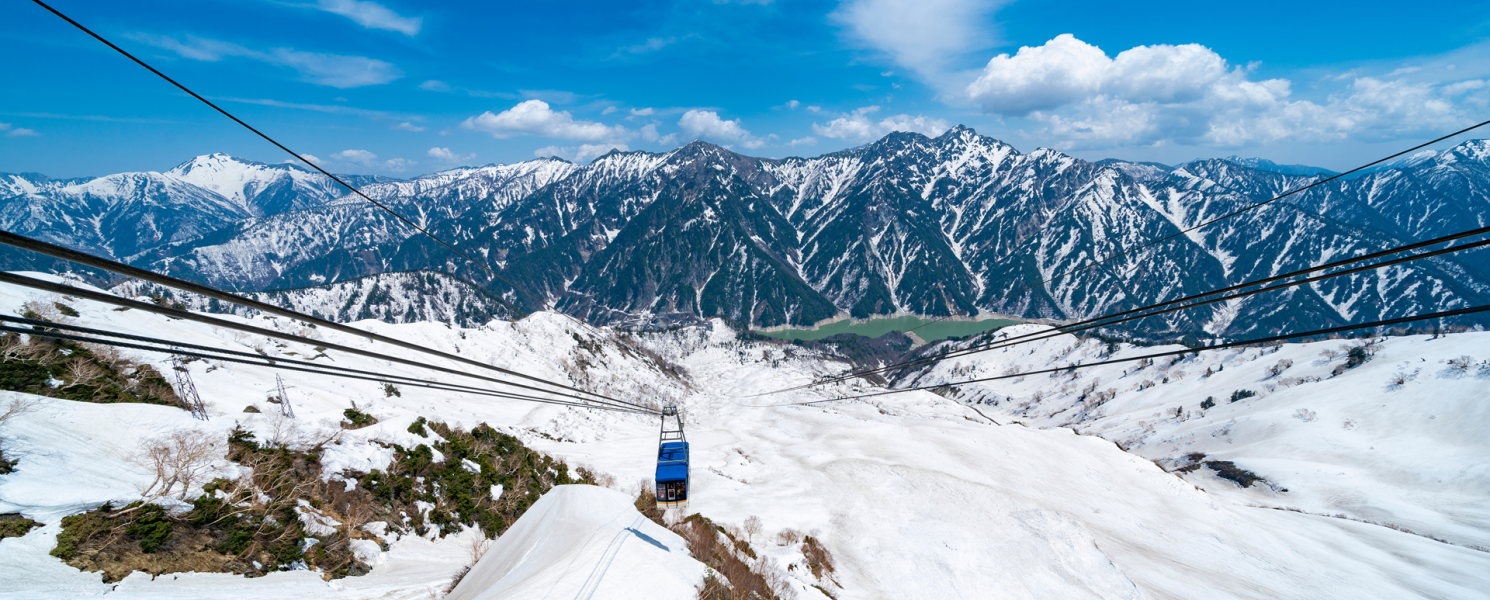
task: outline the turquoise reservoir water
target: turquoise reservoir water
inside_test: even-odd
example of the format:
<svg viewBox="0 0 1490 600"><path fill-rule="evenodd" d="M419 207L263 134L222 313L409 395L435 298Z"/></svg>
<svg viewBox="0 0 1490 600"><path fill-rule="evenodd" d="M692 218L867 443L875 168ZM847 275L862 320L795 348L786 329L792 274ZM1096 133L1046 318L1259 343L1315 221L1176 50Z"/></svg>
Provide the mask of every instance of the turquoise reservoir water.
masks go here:
<svg viewBox="0 0 1490 600"><path fill-rule="evenodd" d="M876 338L893 331L910 331L917 337L928 342L954 337L968 336L1020 323L1019 321L1000 319L990 319L975 321L946 320L937 322L933 319L914 316L902 316L890 318L878 318L861 322L841 321L825 325L815 329L790 329L770 332L758 331L761 335L788 340L817 340L840 333L850 333L872 338Z"/></svg>

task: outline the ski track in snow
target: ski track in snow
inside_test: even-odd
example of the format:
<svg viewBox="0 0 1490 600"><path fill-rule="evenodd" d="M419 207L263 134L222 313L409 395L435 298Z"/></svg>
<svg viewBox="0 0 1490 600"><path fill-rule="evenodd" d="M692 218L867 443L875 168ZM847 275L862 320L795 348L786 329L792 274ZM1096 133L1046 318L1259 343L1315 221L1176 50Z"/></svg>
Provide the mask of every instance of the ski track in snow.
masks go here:
<svg viewBox="0 0 1490 600"><path fill-rule="evenodd" d="M581 349L574 336L605 341L612 333L541 312L516 323L496 321L474 330L430 323L359 322L357 326L557 381L572 382L626 398L678 399L684 411L692 449L694 488L690 510L727 525L757 514L766 526L754 547L791 571L800 598L824 598L809 582L831 589L841 598L1483 598L1490 587L1490 554L1465 547L1486 540L1485 410L1472 400L1477 376L1441 377L1440 357L1472 354L1483 361L1490 334L1458 334L1430 342L1419 336L1389 340L1371 362L1336 378L1279 390L1180 420L1162 418L1163 407L1195 409L1201 398L1245 386L1264 392L1260 371L1283 357L1296 361L1282 378L1330 370L1315 354L1343 342L1286 346L1276 354L1222 351L1170 368L1190 375L1140 392L1131 389L1160 367L1121 377L1122 365L1072 381L1041 376L977 391L1019 401L977 406L1001 427L960 402L924 391L809 407L790 404L874 389L856 381L817 391L752 397L845 368L787 344L740 343L721 322L634 338L688 371L686 384L606 341L588 373L572 368ZM550 493L498 541L454 598L481 598L484 590L514 589L512 597L565 597L588 590L597 598L688 598L703 571L679 551L681 540L626 511L638 481L652 476L658 424L653 419L402 387L402 397L384 397L380 384L282 372L299 421L306 428L331 428L352 401L381 422L349 433L323 459L328 472L382 467L392 457L371 440L410 444L420 441L405 429L419 415L469 428L483 421L543 452L614 476L622 494L596 489ZM21 512L46 524L23 537L0 540L0 598L48 597L437 598L452 574L470 562L468 533L443 539L398 538L369 575L323 582L317 573L290 570L251 580L228 574L133 575L112 586L49 557L62 516L110 501L135 499L146 473L127 458L139 438L182 427L267 430L271 416L242 413L249 403L263 407L276 373L266 368L189 363L213 419L200 423L174 408L132 404L98 405L57 400L4 426L8 457L20 461L14 474L0 476L0 512ZM62 299L80 312L79 324L282 356L310 350L188 322ZM1040 368L1092 352L1064 337L1004 354L990 353L944 362L919 379L921 384L997 374L1010 364ZM1196 449L1239 464L1290 490L1284 495L1260 485L1245 490L1202 471L1177 477L1154 463ZM1060 387L1085 384L1095 376L1121 390L1096 419L1075 424L1086 436L1062 427ZM775 534L788 526L820 538L839 565L833 581L813 581L796 546L776 546ZM1393 522L1457 542L1453 545L1367 523L1267 508L1285 505L1319 513L1389 511ZM372 359L334 354L336 365L402 374L421 373ZM1422 355L1419 378L1396 391L1383 388L1390 372ZM0 287L0 311L14 312L28 299L60 300L15 287ZM300 330L285 319L224 317L267 327ZM312 336L366 348L365 340L320 329ZM130 351L125 353L164 368L163 356ZM1319 476L1326 466L1355 472L1355 477ZM1037 388L1047 399L1015 414ZM1300 407L1318 412L1311 423L1290 416ZM1226 368L1203 383L1204 362ZM1365 410L1379 399L1389 410ZM1415 465L1416 481L1401 475Z"/></svg>

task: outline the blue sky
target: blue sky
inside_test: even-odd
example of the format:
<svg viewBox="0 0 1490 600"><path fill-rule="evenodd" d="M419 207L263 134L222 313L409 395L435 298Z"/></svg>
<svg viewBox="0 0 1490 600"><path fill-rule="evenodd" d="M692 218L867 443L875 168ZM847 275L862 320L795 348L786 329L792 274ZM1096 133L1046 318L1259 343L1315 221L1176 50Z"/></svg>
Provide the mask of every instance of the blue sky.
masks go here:
<svg viewBox="0 0 1490 600"><path fill-rule="evenodd" d="M1051 146L1088 159L1111 157L1176 163L1195 158L1236 154L1342 169L1490 117L1490 1L1412 3L1147 3L918 0L619 2L415 2L404 0L217 0L212 2L55 0L53 5L334 171L410 176L460 165L520 161L547 154L585 161L613 147L659 151L700 137L757 156L816 155L865 143L895 129L935 134L959 122L1027 151ZM0 90L0 172L35 171L59 177L169 168L195 155L218 151L273 163L289 158L28 1L0 4L0 50L5 56L7 86Z"/></svg>

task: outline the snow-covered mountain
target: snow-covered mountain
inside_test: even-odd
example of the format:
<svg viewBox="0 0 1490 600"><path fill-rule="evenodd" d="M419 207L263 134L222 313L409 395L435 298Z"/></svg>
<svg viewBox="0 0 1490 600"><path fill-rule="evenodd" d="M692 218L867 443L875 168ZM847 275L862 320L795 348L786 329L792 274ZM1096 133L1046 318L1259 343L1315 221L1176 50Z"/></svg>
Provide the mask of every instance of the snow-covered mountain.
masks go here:
<svg viewBox="0 0 1490 600"><path fill-rule="evenodd" d="M401 245L419 233L390 214L358 197L349 195L316 207L239 220L211 234L180 243L161 246L134 261L141 265L231 288L252 290L309 286L389 271L437 268L457 258L441 247L415 260L395 260ZM516 200L572 173L577 165L557 159L542 159L515 164L453 169L408 180L376 182L359 187L363 192L425 228L456 222L480 223Z"/></svg>
<svg viewBox="0 0 1490 600"><path fill-rule="evenodd" d="M101 177L54 180L35 174L0 174L0 228L115 259L127 259L158 246L194 239L241 220L321 205L343 194L344 188L322 175L291 164L270 165L217 154L199 156L165 172L123 173ZM346 176L350 184L364 186L385 178Z"/></svg>
<svg viewBox="0 0 1490 600"><path fill-rule="evenodd" d="M1255 169L1222 160L1190 162L1159 177L1151 171L1136 179L1126 169L1090 163L1050 150L1024 153L960 126L935 139L899 132L867 146L810 159L769 160L746 157L700 142L665 154L613 153L504 210L490 227L447 225L471 249L493 258L508 278L572 311L600 320L679 315L722 316L751 326L810 323L843 312L856 317L903 312L940 315L988 312L1070 320L1120 310L1414 241L1421 236L1351 210L1364 179L1333 186L1341 206L1320 211L1311 197L1281 202L1070 277L1041 282L1313 181L1308 177ZM1146 331L1202 335L1228 335L1339 323L1473 304L1487 299L1486 278L1461 260L1447 258L1167 317L1142 325ZM1447 203L1444 187L1462 178L1425 181Z"/></svg>
<svg viewBox="0 0 1490 600"><path fill-rule="evenodd" d="M164 174L127 174L86 181L52 182L36 176L6 176L10 198L0 202L5 226L181 276L243 291L312 286L392 271L440 270L485 287L530 311L552 304L601 323L668 324L716 316L752 326L810 324L833 316L1006 314L1032 318L1077 319L1147 304L1450 233L1490 221L1490 143L1476 140L1395 168L1329 184L1071 276L1057 277L1316 180L1321 175L1256 159L1199 160L1174 167L1109 160L1093 164L1047 148L1028 153L958 126L935 139L902 131L867 145L814 158L759 159L698 141L667 153L613 152L583 166L555 159L445 171L405 181L364 182L363 189L523 287L523 294L355 197L328 198L300 171L208 156ZM1482 251L1419 262L1148 320L1133 329L1156 337L1223 336L1324 326L1490 302L1490 272ZM132 202L72 191L115 181L154 180L127 186ZM64 235L68 218L90 227L92 234ZM292 201L272 190L304 189L305 199Z"/></svg>
<svg viewBox="0 0 1490 600"><path fill-rule="evenodd" d="M333 321L350 322L373 319L391 323L431 322L453 324L465 327L478 327L496 319L506 319L515 316L495 294L443 273L420 271L383 273L318 286L245 293L252 299ZM248 317L256 316L260 311L173 290L158 285L131 280L114 287L113 292L127 297L156 296L204 312L233 314Z"/></svg>

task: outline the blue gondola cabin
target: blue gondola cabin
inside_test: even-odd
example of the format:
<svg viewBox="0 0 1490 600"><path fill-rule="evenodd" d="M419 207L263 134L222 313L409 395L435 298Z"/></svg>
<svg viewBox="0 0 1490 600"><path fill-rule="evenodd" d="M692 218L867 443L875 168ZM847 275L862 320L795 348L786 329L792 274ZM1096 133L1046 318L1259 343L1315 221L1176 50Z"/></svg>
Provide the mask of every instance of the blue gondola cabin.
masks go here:
<svg viewBox="0 0 1490 600"><path fill-rule="evenodd" d="M657 503L660 509L676 508L685 505L688 499L689 485L688 442L664 442L659 450L656 473Z"/></svg>
<svg viewBox="0 0 1490 600"><path fill-rule="evenodd" d="M684 434L680 416L675 406L668 406L662 410L662 422L655 479L656 485L656 499L658 508L663 510L686 507L690 492L689 469L689 445ZM669 416L675 420L676 429L669 430L666 423Z"/></svg>

